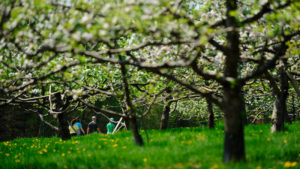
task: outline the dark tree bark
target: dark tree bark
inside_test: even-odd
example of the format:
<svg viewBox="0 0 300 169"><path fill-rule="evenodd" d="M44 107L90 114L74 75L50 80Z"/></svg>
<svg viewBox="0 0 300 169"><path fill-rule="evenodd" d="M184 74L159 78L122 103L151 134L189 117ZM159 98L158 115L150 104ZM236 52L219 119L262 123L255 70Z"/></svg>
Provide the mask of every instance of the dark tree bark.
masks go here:
<svg viewBox="0 0 300 169"><path fill-rule="evenodd" d="M127 78L127 72L126 68L124 64L120 64L122 75L123 86L125 91L125 96L126 106L127 110L129 110L127 115L129 118L129 123L131 130L132 130L136 145L141 146L145 145L144 144L143 140L140 134L139 133L136 116L135 115L135 108L132 103L130 95L130 91L128 82ZM121 56L119 56L119 60L121 61L123 60Z"/></svg>
<svg viewBox="0 0 300 169"><path fill-rule="evenodd" d="M272 118L271 123L272 123L271 130L272 134L274 132L283 131L284 129L284 124L285 118L288 118L287 111L286 103L288 96L288 92L289 86L288 81L288 77L283 67L281 67L279 73L280 78L279 79L280 85L280 89L277 89L277 93L276 91L274 92L275 96L275 100L272 114Z"/></svg>
<svg viewBox="0 0 300 169"><path fill-rule="evenodd" d="M59 132L58 130L59 138L60 136L62 140L67 140L71 138L70 133L68 127L69 126L67 122L67 114L65 113L61 113L57 115L58 124Z"/></svg>
<svg viewBox="0 0 300 169"><path fill-rule="evenodd" d="M206 100L207 104L208 118L208 127L209 129L213 129L215 125L214 121L214 117L213 106L212 102L207 99Z"/></svg>
<svg viewBox="0 0 300 169"><path fill-rule="evenodd" d="M238 83L238 69L240 61L240 52L239 43L240 45L238 26L235 17L230 14L232 10L233 11L237 10L237 0L226 0L226 7L227 8L226 15L226 27L230 29L227 34L226 38L227 40L227 44L226 49L222 52L226 55L225 59L224 70L224 74L226 77L231 79L229 83L223 84L223 104L222 108L224 113L224 128L225 132L224 149L224 154L223 158L225 164L232 161L240 161L245 160L245 156L244 135L243 131L244 123L243 125L244 120L243 116L244 112L244 105L241 90L242 92L242 85Z"/></svg>
<svg viewBox="0 0 300 169"><path fill-rule="evenodd" d="M135 140L136 145L141 146L145 145L144 144L143 140L140 134L139 134L137 121L135 116L129 118L130 122L130 126Z"/></svg>
<svg viewBox="0 0 300 169"><path fill-rule="evenodd" d="M61 137L62 140L66 140L71 138L71 136L69 130L69 126L67 120L67 113L62 111L67 108L69 103L68 101L64 104L63 100L61 98L61 94L59 93L58 92L55 96L56 106L56 110L54 111L60 112L62 113L57 114L58 128L58 136Z"/></svg>
<svg viewBox="0 0 300 169"><path fill-rule="evenodd" d="M170 112L171 102L169 100L173 97L168 96L165 100L164 103L163 114L162 112L161 120L160 129L163 130L167 129L168 127L169 118Z"/></svg>
<svg viewBox="0 0 300 169"><path fill-rule="evenodd" d="M224 104L227 105L223 107L224 115L224 124L225 130L224 151L224 162L226 163L232 161L238 161L245 160L244 134L243 131L244 124L243 123L243 109L244 111L243 104L243 99L240 94L241 90L239 87L237 87L233 89L228 88L224 90Z"/></svg>

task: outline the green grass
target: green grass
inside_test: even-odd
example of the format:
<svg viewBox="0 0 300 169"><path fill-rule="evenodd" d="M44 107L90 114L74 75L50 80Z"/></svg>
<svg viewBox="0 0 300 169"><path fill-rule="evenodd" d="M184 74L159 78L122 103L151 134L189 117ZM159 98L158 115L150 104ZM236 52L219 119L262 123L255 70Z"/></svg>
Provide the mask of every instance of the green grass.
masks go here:
<svg viewBox="0 0 300 169"><path fill-rule="evenodd" d="M70 140L66 141L62 141L58 138L26 138L18 139L8 142L0 142L0 169L21 168L27 169L34 168L76 168L80 169L91 168L160 168L230 168L240 169L245 168L262 169L266 168L279 169L287 167L296 168L300 168L300 122L296 122L290 125L286 125L287 130L285 132L270 134L270 124L246 126L245 131L246 153L247 161L240 163L223 165L222 161L223 147L223 140L224 136L222 126L217 126L216 129L210 130L204 127L200 128L182 128L170 129L165 131L153 130L148 131L150 139L148 144L143 147L138 147L134 145L130 132L120 132L114 135L103 135L95 134L79 137L74 137ZM141 133L146 141L145 134L142 130Z"/></svg>

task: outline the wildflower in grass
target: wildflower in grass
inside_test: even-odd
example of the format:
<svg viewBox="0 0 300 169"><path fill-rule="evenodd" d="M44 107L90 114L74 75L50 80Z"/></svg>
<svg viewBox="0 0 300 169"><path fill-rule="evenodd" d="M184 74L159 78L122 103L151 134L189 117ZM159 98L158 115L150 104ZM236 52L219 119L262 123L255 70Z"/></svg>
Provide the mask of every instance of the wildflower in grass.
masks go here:
<svg viewBox="0 0 300 169"><path fill-rule="evenodd" d="M5 156L9 157L11 155L8 153L6 153Z"/></svg>
<svg viewBox="0 0 300 169"><path fill-rule="evenodd" d="M122 146L122 149L126 149L127 147L126 146Z"/></svg>
<svg viewBox="0 0 300 169"><path fill-rule="evenodd" d="M15 155L15 158L18 158L18 155Z"/></svg>
<svg viewBox="0 0 300 169"><path fill-rule="evenodd" d="M64 167L66 169L68 168L65 164Z"/></svg>
<svg viewBox="0 0 300 169"><path fill-rule="evenodd" d="M86 148L84 148L81 150L86 151Z"/></svg>
<svg viewBox="0 0 300 169"><path fill-rule="evenodd" d="M88 154L88 157L91 157L91 154Z"/></svg>
<svg viewBox="0 0 300 169"><path fill-rule="evenodd" d="M56 152L56 149L53 149L53 152Z"/></svg>
<svg viewBox="0 0 300 169"><path fill-rule="evenodd" d="M18 163L21 161L18 159L16 159L15 162Z"/></svg>
<svg viewBox="0 0 300 169"><path fill-rule="evenodd" d="M292 162L291 165L291 167L295 167L297 164L297 162Z"/></svg>
<svg viewBox="0 0 300 169"><path fill-rule="evenodd" d="M4 145L7 146L9 145L9 142L3 142Z"/></svg>
<svg viewBox="0 0 300 169"><path fill-rule="evenodd" d="M118 144L115 144L111 147L115 147L114 148L118 146Z"/></svg>
<svg viewBox="0 0 300 169"><path fill-rule="evenodd" d="M284 143L287 143L287 140L284 140Z"/></svg>
<svg viewBox="0 0 300 169"><path fill-rule="evenodd" d="M270 138L267 138L267 141L270 142Z"/></svg>
<svg viewBox="0 0 300 169"><path fill-rule="evenodd" d="M43 149L43 150L46 154L47 150L47 149Z"/></svg>
<svg viewBox="0 0 300 169"><path fill-rule="evenodd" d="M62 139L60 139L60 142L62 142Z"/></svg>
<svg viewBox="0 0 300 169"><path fill-rule="evenodd" d="M38 151L38 152L41 156L43 153L42 151Z"/></svg>
<svg viewBox="0 0 300 169"><path fill-rule="evenodd" d="M293 162L287 161L284 163L284 167L286 168L295 167L297 164L297 162Z"/></svg>
<svg viewBox="0 0 300 169"><path fill-rule="evenodd" d="M71 152L69 151L66 153L71 154Z"/></svg>
<svg viewBox="0 0 300 169"><path fill-rule="evenodd" d="M183 164L181 163L179 163L175 165L179 168L182 168L183 166Z"/></svg>
<svg viewBox="0 0 300 169"><path fill-rule="evenodd" d="M146 162L147 162L147 158L144 158L143 161Z"/></svg>
<svg viewBox="0 0 300 169"><path fill-rule="evenodd" d="M65 153L62 153L63 158L65 155Z"/></svg>
<svg viewBox="0 0 300 169"><path fill-rule="evenodd" d="M214 164L214 165L209 168L212 169L216 169L220 167L216 164Z"/></svg>
<svg viewBox="0 0 300 169"><path fill-rule="evenodd" d="M256 169L262 169L262 167L261 166L257 166Z"/></svg>
<svg viewBox="0 0 300 169"><path fill-rule="evenodd" d="M99 149L103 146L100 145L98 145L98 149Z"/></svg>

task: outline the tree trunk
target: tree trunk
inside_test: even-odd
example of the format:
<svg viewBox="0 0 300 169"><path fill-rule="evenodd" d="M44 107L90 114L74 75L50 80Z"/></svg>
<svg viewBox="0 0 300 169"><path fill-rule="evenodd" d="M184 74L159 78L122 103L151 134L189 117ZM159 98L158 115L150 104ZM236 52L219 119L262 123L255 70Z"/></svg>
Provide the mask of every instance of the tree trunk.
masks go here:
<svg viewBox="0 0 300 169"><path fill-rule="evenodd" d="M171 102L169 100L173 97L167 97L164 103L163 114L162 112L161 120L160 129L163 130L167 129L168 127L169 118L170 110Z"/></svg>
<svg viewBox="0 0 300 169"><path fill-rule="evenodd" d="M280 79L280 92L276 94L275 95L275 100L273 108L272 117L271 124L272 122L271 131L272 133L285 130L284 129L284 122L286 117L287 119L287 110L286 103L288 96L288 89L289 87L287 74L285 72L283 68L280 68L280 73L279 71Z"/></svg>
<svg viewBox="0 0 300 169"><path fill-rule="evenodd" d="M223 50L226 56L224 62L224 76L230 80L223 84L223 103L222 108L224 112L224 128L225 132L224 147L224 155L223 157L224 163L235 161L240 161L245 160L244 134L243 132L244 122L244 102L241 91L242 91L242 85L237 81L238 77L238 72L240 60L240 45L238 24L236 18L230 12L238 10L237 0L226 0L226 28L230 29L227 33L226 40L227 38L227 45L225 50Z"/></svg>
<svg viewBox="0 0 300 169"><path fill-rule="evenodd" d="M69 126L67 122L67 120L66 113L60 113L60 115L59 113L57 117L58 121L58 125L59 131L58 130L59 138L60 136L62 140L66 140L71 138L68 126Z"/></svg>
<svg viewBox="0 0 300 169"><path fill-rule="evenodd" d="M136 145L141 146L145 145L144 144L143 140L140 134L139 133L138 128L137 121L135 116L129 118L130 120L130 126L131 130L132 130Z"/></svg>
<svg viewBox="0 0 300 169"><path fill-rule="evenodd" d="M244 134L243 131L244 124L243 123L244 119L243 118L243 109L244 111L243 104L243 99L240 94L241 90L238 86L237 88L233 89L225 89L224 92L224 126L225 130L224 151L224 161L225 163L233 161L238 161L245 160Z"/></svg>
<svg viewBox="0 0 300 169"><path fill-rule="evenodd" d="M208 116L208 127L209 129L213 129L215 125L214 120L214 118L213 105L207 98L206 100L207 104Z"/></svg>
<svg viewBox="0 0 300 169"><path fill-rule="evenodd" d="M63 113L61 113L57 114L58 128L58 136L61 137L62 140L66 140L71 138L71 136L69 130L69 125L67 121L67 113L65 112ZM55 111L60 112L61 112L67 108L69 103L68 100L65 104L63 101L60 93L57 93L55 96L55 100L57 105L55 106L57 106Z"/></svg>

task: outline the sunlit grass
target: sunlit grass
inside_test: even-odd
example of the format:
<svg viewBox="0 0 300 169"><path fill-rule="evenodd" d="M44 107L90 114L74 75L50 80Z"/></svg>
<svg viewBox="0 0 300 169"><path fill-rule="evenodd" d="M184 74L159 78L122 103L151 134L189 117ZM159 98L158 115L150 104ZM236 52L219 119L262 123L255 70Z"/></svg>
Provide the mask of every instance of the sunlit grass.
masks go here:
<svg viewBox="0 0 300 169"><path fill-rule="evenodd" d="M138 147L134 145L130 132L120 132L114 135L102 135L96 134L80 137L74 137L70 140L64 141L58 138L31 138L17 139L12 141L0 143L0 168L6 169L15 168L118 168L206 168L210 169L223 168L289 168L300 168L300 123L297 122L287 126L287 131L279 133L270 134L270 124L251 126L246 126L245 133L247 161L245 163L222 165L223 143L223 127L219 125L216 129L210 130L204 127L200 128L182 128L170 129L165 131L153 130L148 131L149 139L147 144L145 132L141 131L146 143L145 147Z"/></svg>

